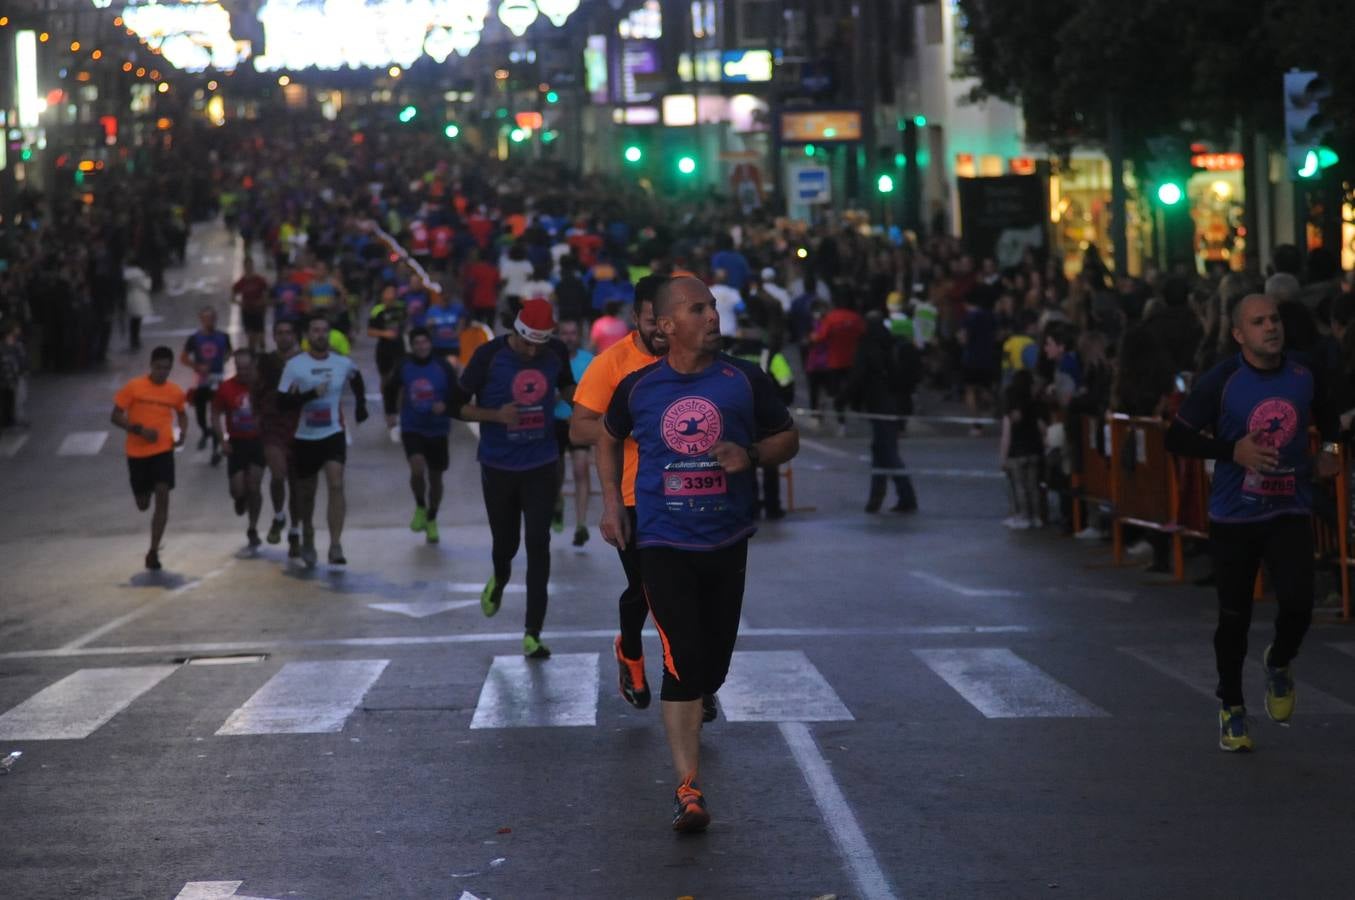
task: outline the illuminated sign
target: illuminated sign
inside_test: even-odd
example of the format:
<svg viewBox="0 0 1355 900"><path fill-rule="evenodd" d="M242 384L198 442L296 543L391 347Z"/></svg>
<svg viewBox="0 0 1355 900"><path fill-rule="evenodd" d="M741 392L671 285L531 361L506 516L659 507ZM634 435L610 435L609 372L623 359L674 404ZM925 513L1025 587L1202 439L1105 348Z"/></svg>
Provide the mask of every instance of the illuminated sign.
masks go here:
<svg viewBox="0 0 1355 900"><path fill-rule="evenodd" d="M727 82L745 83L750 82L767 82L772 80L773 72L773 53L767 50L734 50L722 52L721 61L720 80Z"/></svg>
<svg viewBox="0 0 1355 900"><path fill-rule="evenodd" d="M657 39L663 36L662 13L658 0L646 0L642 7L631 11L618 24L618 35L626 39Z"/></svg>
<svg viewBox="0 0 1355 900"><path fill-rule="evenodd" d="M543 124L543 116L540 112L532 111L516 112L514 119L519 128L531 130L539 130Z"/></svg>
<svg viewBox="0 0 1355 900"><path fill-rule="evenodd" d="M654 100L663 83L658 42L650 40L627 40L621 42L621 47L613 62L617 71L615 79L618 89L617 101L623 103L642 103Z"/></svg>
<svg viewBox="0 0 1355 900"><path fill-rule="evenodd" d="M853 110L818 110L814 111L789 111L781 113L781 140L788 143L819 143L860 141L862 133L861 112Z"/></svg>
<svg viewBox="0 0 1355 900"><path fill-rule="evenodd" d="M1244 156L1240 153L1205 153L1196 153L1191 156L1191 165L1195 168L1211 171L1241 171L1244 167Z"/></svg>
<svg viewBox="0 0 1355 900"><path fill-rule="evenodd" d="M17 81L15 92L17 104L18 124L23 128L36 128L39 123L39 116L47 107L46 101L39 93L37 81L37 44L35 31L21 30L15 33L15 57Z"/></svg>
<svg viewBox="0 0 1355 900"><path fill-rule="evenodd" d="M662 103L662 120L664 125L671 127L691 126L697 124L697 100L695 95L689 94L664 96Z"/></svg>
<svg viewBox="0 0 1355 900"><path fill-rule="evenodd" d="M122 17L126 27L145 40L152 49L157 49L166 60L179 69L192 72L202 71L210 67L230 71L250 55L250 42L237 40L232 36L230 15L218 2L210 0L202 3L189 3L129 5L123 9Z"/></svg>
<svg viewBox="0 0 1355 900"><path fill-rule="evenodd" d="M624 108L613 109L613 122L620 124L644 125L658 124L661 119L659 108L652 106L635 106Z"/></svg>
<svg viewBox="0 0 1355 900"><path fill-rule="evenodd" d="M586 88L594 103L604 104L609 101L609 85L607 69L606 48L607 40L605 35L590 35L587 40L583 55Z"/></svg>

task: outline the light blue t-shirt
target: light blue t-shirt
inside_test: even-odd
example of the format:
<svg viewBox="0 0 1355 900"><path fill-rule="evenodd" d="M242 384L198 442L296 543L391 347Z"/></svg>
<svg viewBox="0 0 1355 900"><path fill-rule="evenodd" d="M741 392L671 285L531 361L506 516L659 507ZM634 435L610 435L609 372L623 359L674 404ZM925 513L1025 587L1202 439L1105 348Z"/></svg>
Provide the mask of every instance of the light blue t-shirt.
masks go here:
<svg viewBox="0 0 1355 900"><path fill-rule="evenodd" d="M581 382L584 372L596 356L590 351L580 348L571 359L571 370L576 384ZM559 400L556 405L555 416L557 420L568 420L572 413L572 404L563 400Z"/></svg>
<svg viewBox="0 0 1355 900"><path fill-rule="evenodd" d="M319 440L343 431L340 410L343 393L357 368L350 358L334 352L328 352L324 358L317 358L309 353L302 353L289 360L283 370L278 389L278 393L288 393L294 385L301 394L326 384L324 395L308 402L302 408L295 437L300 440Z"/></svg>

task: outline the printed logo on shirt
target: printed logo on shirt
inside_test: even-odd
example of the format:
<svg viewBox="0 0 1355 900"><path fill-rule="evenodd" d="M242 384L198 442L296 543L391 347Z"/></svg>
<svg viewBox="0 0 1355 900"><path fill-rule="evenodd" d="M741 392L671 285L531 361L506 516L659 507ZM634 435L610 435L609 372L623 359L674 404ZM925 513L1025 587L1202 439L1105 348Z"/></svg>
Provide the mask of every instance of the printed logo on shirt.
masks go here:
<svg viewBox="0 0 1355 900"><path fill-rule="evenodd" d="M1299 417L1296 408L1285 398L1269 398L1258 404L1249 415L1248 426L1248 433L1261 432L1258 443L1263 446L1277 449L1288 445L1297 434Z"/></svg>
<svg viewBox="0 0 1355 900"><path fill-rule="evenodd" d="M520 405L532 406L543 403L547 392L548 384L544 373L536 369L522 369L514 376L511 387L511 394L514 402Z"/></svg>
<svg viewBox="0 0 1355 900"><path fill-rule="evenodd" d="M204 361L209 361L215 359L218 354L218 348L215 342L211 341L202 341L197 344L197 352L199 357Z"/></svg>
<svg viewBox="0 0 1355 900"><path fill-rule="evenodd" d="M412 404L421 407L430 407L436 401L436 392L432 383L427 378L417 378L409 385L409 395Z"/></svg>
<svg viewBox="0 0 1355 900"><path fill-rule="evenodd" d="M718 408L707 399L697 396L688 396L675 401L664 412L661 418L660 431L668 447L674 451L686 455L698 455L707 452L722 436L722 420Z"/></svg>

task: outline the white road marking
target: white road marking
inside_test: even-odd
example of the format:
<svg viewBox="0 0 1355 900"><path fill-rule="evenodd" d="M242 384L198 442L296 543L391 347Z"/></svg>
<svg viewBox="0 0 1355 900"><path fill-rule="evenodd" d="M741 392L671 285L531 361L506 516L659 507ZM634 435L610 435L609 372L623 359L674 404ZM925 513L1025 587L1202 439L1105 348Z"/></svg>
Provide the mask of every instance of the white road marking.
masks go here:
<svg viewBox="0 0 1355 900"><path fill-rule="evenodd" d="M479 600L462 600L460 601L421 601L406 603L368 603L367 607L387 612L395 613L418 619L424 618L451 610L474 606L478 606Z"/></svg>
<svg viewBox="0 0 1355 900"><path fill-rule="evenodd" d="M735 652L727 678L719 693L719 703L726 719L732 722L787 722L850 721L854 718L833 689L801 650Z"/></svg>
<svg viewBox="0 0 1355 900"><path fill-rule="evenodd" d="M462 422L468 429L474 437L478 440L480 436L480 425L478 422L462 420Z"/></svg>
<svg viewBox="0 0 1355 900"><path fill-rule="evenodd" d="M0 660L106 656L240 652L292 648L417 646L453 644L519 643L522 636L520 632L473 633L294 640L289 639L126 646L76 647L0 652ZM827 628L752 628L740 632L740 638L779 637L851 637L886 639L902 636L1022 634L1036 630L1029 626L1007 625L985 626L959 625L955 626L918 626ZM551 631L552 640L603 639L609 641L615 637L615 629ZM656 638L657 632L646 629L645 636Z"/></svg>
<svg viewBox="0 0 1355 900"><path fill-rule="evenodd" d="M545 661L528 660L522 656L496 656L486 677L470 727L474 729L496 728L594 726L596 722L599 655L595 653L580 654L557 654Z"/></svg>
<svg viewBox="0 0 1355 900"><path fill-rule="evenodd" d="M347 661L303 662L288 663L228 718L216 735L286 734L339 732L349 716L388 665L389 660L353 660Z"/></svg>
<svg viewBox="0 0 1355 900"><path fill-rule="evenodd" d="M1075 718L1109 716L1105 711L1006 648L936 648L912 650L926 665L987 718L1021 718L1044 717Z"/></svg>
<svg viewBox="0 0 1355 900"><path fill-rule="evenodd" d="M1005 473L999 470L981 469L935 468L905 468L903 472L922 477L939 477L985 479L1002 479L1006 477Z"/></svg>
<svg viewBox="0 0 1355 900"><path fill-rule="evenodd" d="M1215 691L1219 680L1212 646L1205 640L1198 643L1117 648L1122 652L1138 660L1158 672L1189 687L1198 694L1217 701ZM1303 712L1344 715L1355 714L1355 706L1300 681L1296 689L1296 709ZM1244 684L1256 685L1256 698L1263 696L1264 677L1256 658L1248 658L1243 671Z"/></svg>
<svg viewBox="0 0 1355 900"><path fill-rule="evenodd" d="M855 459L858 454L853 451L847 451L832 447L819 441L801 436L799 443L801 447L810 449L817 452L827 455L842 458Z"/></svg>
<svg viewBox="0 0 1355 900"><path fill-rule="evenodd" d="M176 670L177 666L157 665L134 667L81 669L56 682L0 716L0 739L26 740L84 739L140 696Z"/></svg>
<svg viewBox="0 0 1355 900"><path fill-rule="evenodd" d="M218 881L216 882L188 882L174 900L267 900L267 898L251 897L235 893L243 883L242 881Z"/></svg>
<svg viewBox="0 0 1355 900"><path fill-rule="evenodd" d="M913 570L908 573L913 577L949 591L968 597L1019 597L1023 594L1015 590L974 588L964 586L924 571Z"/></svg>
<svg viewBox="0 0 1355 900"><path fill-rule="evenodd" d="M780 723L779 728L807 784L860 896L869 900L888 900L895 896L853 811L835 780L829 765L821 753L806 724L799 722ZM723 704L725 691L722 687L720 700Z"/></svg>
<svg viewBox="0 0 1355 900"><path fill-rule="evenodd" d="M147 615L162 606L187 593L197 589L203 583L219 576L235 562L233 560L205 574L199 579L194 579L167 592L164 596L157 598L82 635L62 646L61 650L70 651L82 648L106 634Z"/></svg>
<svg viewBox="0 0 1355 900"><path fill-rule="evenodd" d="M109 437L109 431L81 431L68 434L63 440L57 451L57 456L90 456L98 454Z"/></svg>
<svg viewBox="0 0 1355 900"><path fill-rule="evenodd" d="M10 458L14 458L21 448L28 442L30 435L26 433L11 433L0 438L0 455Z"/></svg>

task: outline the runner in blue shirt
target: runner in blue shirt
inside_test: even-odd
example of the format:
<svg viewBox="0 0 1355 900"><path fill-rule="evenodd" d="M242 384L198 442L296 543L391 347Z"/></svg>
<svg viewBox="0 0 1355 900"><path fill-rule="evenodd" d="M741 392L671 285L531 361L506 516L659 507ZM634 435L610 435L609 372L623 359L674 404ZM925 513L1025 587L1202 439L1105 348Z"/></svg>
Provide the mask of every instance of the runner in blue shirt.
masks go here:
<svg viewBox="0 0 1355 900"><path fill-rule="evenodd" d="M496 411L482 426L477 457L481 464L483 493L492 537L493 574L482 591L481 606L486 617L497 613L524 532L527 554L527 604L523 650L529 658L546 659L551 651L539 640L547 606L551 510L557 491L557 461L559 454L554 425L556 398L571 399L575 383L565 346L551 336L556 326L549 300L530 299L523 302L513 332L487 342L475 351L460 379L464 394L474 398L479 408Z"/></svg>
<svg viewBox="0 0 1355 900"><path fill-rule="evenodd" d="M450 418L463 405L459 401L460 391L455 372L446 359L433 353L434 345L427 328L414 328L409 334L411 353L390 376L399 397L401 438L410 468L410 485L415 497L416 509L409 528L416 533L424 533L429 544L439 543L439 536L436 518L443 495L443 474L449 466L449 440Z"/></svg>
<svg viewBox="0 0 1355 900"><path fill-rule="evenodd" d="M1316 421L1325 440L1334 441L1338 425L1327 413L1315 373L1302 360L1285 354L1283 328L1275 299L1254 293L1231 305L1228 318L1242 351L1199 377L1167 434L1166 449L1175 454L1216 460L1209 505L1210 531L1220 612L1214 642L1218 673L1220 748L1226 751L1248 751L1254 746L1247 728L1242 682L1257 570L1263 558L1278 600L1274 639L1262 655L1266 676L1265 710L1275 722L1288 722L1295 704L1295 686L1291 666L1312 618L1314 576L1311 484L1314 466L1309 443L1309 425ZM1336 473L1338 445L1328 442L1315 462L1319 477Z"/></svg>
<svg viewBox="0 0 1355 900"><path fill-rule="evenodd" d="M208 418L208 409L224 377L225 360L233 353L229 336L216 328L217 317L213 307L202 308L199 313L200 329L187 338L180 356L180 361L196 373L196 385L189 393L194 406L196 420L201 434L197 447L200 452L210 439L212 447L210 465L217 466L221 459L220 449L221 438L212 428Z"/></svg>
<svg viewBox="0 0 1355 900"><path fill-rule="evenodd" d="M636 481L637 542L642 558L641 573L651 612L665 649L665 667L660 696L678 783L672 825L679 832L702 831L711 821L697 779L703 694L716 692L726 677L735 644L744 589L748 537L755 531L756 468L786 462L798 451L799 435L773 381L754 364L720 354L719 316L709 289L696 278L682 277L662 284L655 299L655 315L669 346L668 356L625 377L612 396L598 444L598 466L604 498L603 537L614 546L624 547L631 535L621 493L622 440L632 435L639 449Z"/></svg>
<svg viewBox="0 0 1355 900"><path fill-rule="evenodd" d="M466 318L464 307L458 302L450 302L442 294L433 293L431 303L424 316L424 325L430 336L433 352L439 357L445 359L456 356L460 351L460 334Z"/></svg>

